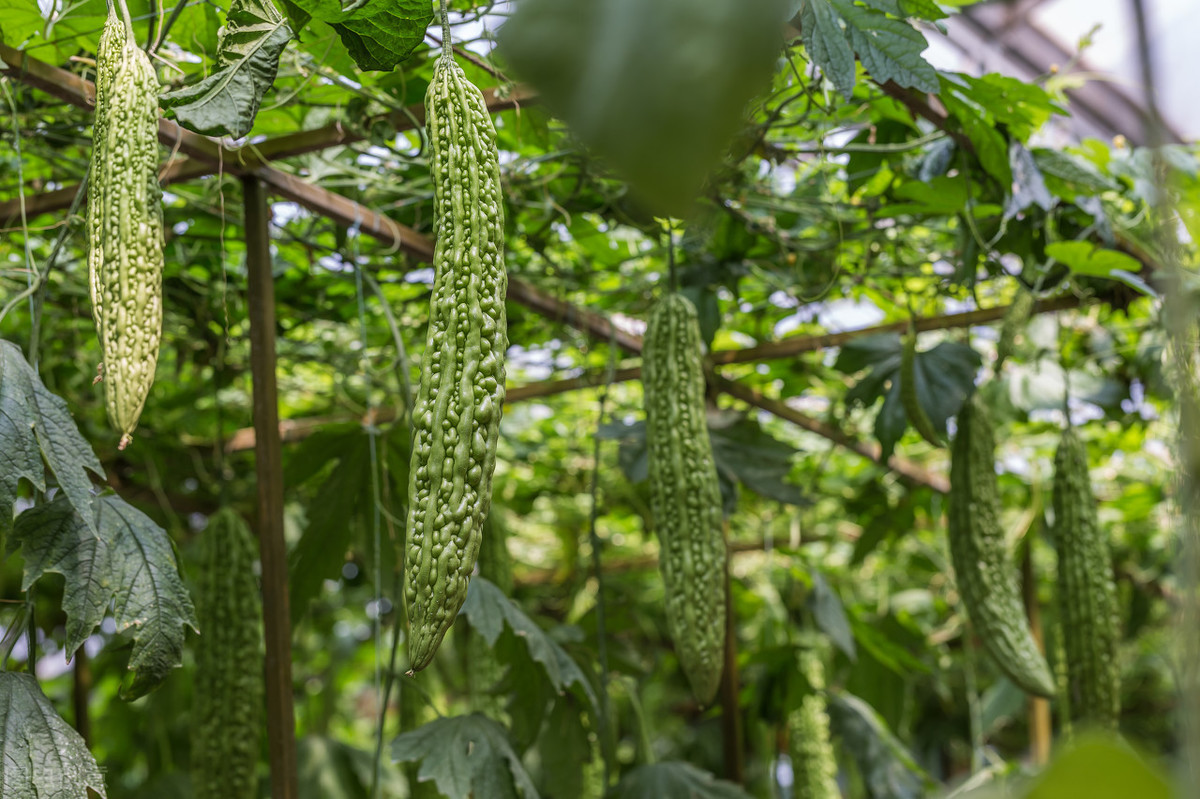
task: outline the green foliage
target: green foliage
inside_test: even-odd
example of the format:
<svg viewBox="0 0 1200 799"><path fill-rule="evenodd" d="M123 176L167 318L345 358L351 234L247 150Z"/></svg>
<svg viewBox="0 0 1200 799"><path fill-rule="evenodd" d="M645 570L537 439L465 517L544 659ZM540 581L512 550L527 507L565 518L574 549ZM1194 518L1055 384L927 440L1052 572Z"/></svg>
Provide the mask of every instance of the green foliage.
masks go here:
<svg viewBox="0 0 1200 799"><path fill-rule="evenodd" d="M958 429L952 445L950 475L951 487L947 505L947 532L957 588L985 651L997 666L1026 692L1052 698L1056 693L1053 677L1030 629L1000 523L1000 504L995 471L995 435L990 411L978 390L968 400L958 417Z"/></svg>
<svg viewBox="0 0 1200 799"><path fill-rule="evenodd" d="M405 61L424 38L425 31L433 18L433 5L425 0L383 0L345 5L335 0L282 0L293 29L298 33L304 30L312 20L327 23L335 32L359 69L391 71Z"/></svg>
<svg viewBox="0 0 1200 799"><path fill-rule="evenodd" d="M927 795L933 783L917 764L912 755L897 738L877 712L857 696L843 692L834 692L827 695L832 733L840 739L843 750L854 758L871 799L916 799Z"/></svg>
<svg viewBox="0 0 1200 799"><path fill-rule="evenodd" d="M944 340L932 349L921 353L913 352L912 374L913 385L905 390L903 370L903 343L900 337L888 333L854 339L842 348L834 365L836 369L851 375L868 370L846 394L846 404L871 406L882 396L885 400L875 418L874 431L882 447L882 457L890 457L910 421L901 395L906 390L913 392L916 405L924 412L931 426L930 432L940 437L947 431L947 420L959 412L968 394L973 390L975 374L982 358L970 346Z"/></svg>
<svg viewBox="0 0 1200 799"><path fill-rule="evenodd" d="M653 524L660 543L659 564L665 588L667 620L680 662L697 699L704 705L712 701L724 670L727 560L720 487L708 433L701 342L696 312L692 303L680 294L671 294L658 301L650 317L645 337L643 382L646 401L646 434Z"/></svg>
<svg viewBox="0 0 1200 799"><path fill-rule="evenodd" d="M48 571L63 575L67 582L62 607L67 616L66 652L74 653L95 629L112 606L117 632L131 632L134 644L128 665L134 676L129 685L122 688L122 697L131 701L153 690L181 661L185 627L197 628L194 608L181 580L170 540L165 531L140 511L111 493L93 498L90 523L63 497L27 510L17 518L9 548L20 545L25 562L21 589L26 591Z"/></svg>
<svg viewBox="0 0 1200 799"><path fill-rule="evenodd" d="M422 378L412 414L413 440L406 547L405 597L410 626L407 642L411 670L419 671L428 665L466 598L492 496L492 482L505 388L505 354L508 344L505 305L507 278L504 261L504 222L496 134L482 94L458 66L449 47L444 47L425 96L438 231L434 258L435 276Z"/></svg>
<svg viewBox="0 0 1200 799"><path fill-rule="evenodd" d="M485 716L471 714L463 716L439 718L415 730L403 733L393 741L391 752L394 760L400 762L421 762L418 777L421 782L432 781L441 795L450 799L468 799L472 796L505 797L536 799L538 794L518 755L513 749L503 727Z"/></svg>
<svg viewBox="0 0 1200 799"><path fill-rule="evenodd" d="M544 632L491 582L481 576L471 582L466 602L462 606L462 614L490 648L494 649L506 626L511 632L513 637L542 668L549 683L556 691L561 692L577 686L594 706L596 700L590 684L580 669L560 645Z"/></svg>
<svg viewBox="0 0 1200 799"><path fill-rule="evenodd" d="M926 442L938 447L942 445L941 438L921 404L916 373L917 343L917 334L915 328L910 323L910 329L903 341L900 367L898 376L901 402L907 420Z"/></svg>
<svg viewBox="0 0 1200 799"><path fill-rule="evenodd" d="M216 70L198 82L162 95L160 102L163 108L172 109L176 119L186 128L206 135L238 138L249 134L263 96L275 82L280 55L292 37L292 31L271 0L234 0L221 30L216 61Z"/></svg>
<svg viewBox="0 0 1200 799"><path fill-rule="evenodd" d="M107 795L102 774L81 736L57 714L33 675L0 670L0 728L6 732L0 739L0 786L3 786L5 799L37 799L51 795L65 799L89 799L89 789L103 799Z"/></svg>
<svg viewBox="0 0 1200 799"><path fill-rule="evenodd" d="M92 509L91 485L87 471L103 477L104 471L98 459L75 425L65 402L46 388L36 372L25 360L19 348L11 342L0 339L0 451L4 451L4 467L0 471L0 557L6 554L5 537L12 528L13 510L20 481L24 479L40 490L46 490L46 466L56 478L66 499L78 513L84 524L93 535L98 532Z"/></svg>
<svg viewBox="0 0 1200 799"><path fill-rule="evenodd" d="M254 799L258 794L257 768L264 699L264 665L261 600L253 569L257 554L256 542L246 522L232 508L223 508L211 517L202 535L200 576L196 602L201 634L196 651L197 670L194 711L194 732L191 765L194 799Z"/></svg>
<svg viewBox="0 0 1200 799"><path fill-rule="evenodd" d="M631 1L596 3L589 0L522 0L500 34L500 53L519 75L536 87L549 108L568 123L575 134L633 184L641 199L651 208L678 215L690 212L702 182L726 149L748 101L765 86L779 45L779 29L785 13L783 0L763 0L749 4L731 0L673 0L648 4Z"/></svg>

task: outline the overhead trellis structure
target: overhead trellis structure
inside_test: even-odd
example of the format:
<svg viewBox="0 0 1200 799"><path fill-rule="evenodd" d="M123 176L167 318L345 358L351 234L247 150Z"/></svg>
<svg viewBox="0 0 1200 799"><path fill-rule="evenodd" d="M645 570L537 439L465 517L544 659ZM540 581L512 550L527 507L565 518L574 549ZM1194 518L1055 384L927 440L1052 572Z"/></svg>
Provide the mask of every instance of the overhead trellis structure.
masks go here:
<svg viewBox="0 0 1200 799"><path fill-rule="evenodd" d="M397 131L412 130L424 120L422 105L368 119L357 131L335 123L234 148L187 130L167 118L159 121L159 140L172 154L159 173L164 185L216 174L238 177L243 185L254 428L238 432L227 444L227 451L255 450L267 654L268 718L273 797L292 799L297 795L290 647L291 643L287 553L283 535L282 444L300 439L335 418L280 420L276 368L276 326L270 235L270 195L295 203L312 213L371 238L419 263L431 262L435 248L428 237L367 206L275 167L271 161L361 141L374 121L385 122ZM752 347L714 350L709 356L711 388L823 438L896 474L900 481L944 493L948 488L946 478L898 455L885 456L880 445L865 442L719 371L720 367L789 358L842 345L857 337L903 331L908 322L896 322L854 331L794 337ZM543 318L572 327L597 342L611 344L627 356L641 355L642 338L604 315L558 298L524 279L510 275L507 298ZM85 110L93 106L95 91L92 83L0 43L3 74ZM576 377L511 387L506 402L513 403L640 378L640 367L625 364L611 373L588 372ZM0 204L0 225L9 225L22 214L28 216L66 210L77 198L79 186L69 186ZM923 94L888 82L880 87L915 116L948 133L967 150L974 146ZM918 331L940 330L986 324L1000 320L1007 308L1000 306L915 321ZM539 100L532 91L521 86L484 93L491 113L522 108ZM1050 312L1078 307L1079 297L1067 295L1041 301L1035 311ZM1149 267L1149 258L1130 240L1121 245ZM365 421L387 421L387 411L378 411Z"/></svg>

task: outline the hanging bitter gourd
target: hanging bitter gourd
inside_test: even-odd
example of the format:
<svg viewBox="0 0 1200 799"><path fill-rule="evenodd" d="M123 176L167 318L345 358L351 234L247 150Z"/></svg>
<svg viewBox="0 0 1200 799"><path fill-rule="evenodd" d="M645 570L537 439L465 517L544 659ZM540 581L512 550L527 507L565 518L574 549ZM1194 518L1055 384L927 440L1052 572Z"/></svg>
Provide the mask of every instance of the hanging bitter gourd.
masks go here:
<svg viewBox="0 0 1200 799"><path fill-rule="evenodd" d="M1109 542L1097 518L1096 500L1091 489L1084 444L1069 425L1063 432L1055 458L1055 474L1052 499L1055 516L1054 531L1058 557L1058 585L1068 680L1067 692L1072 719L1113 729L1117 726L1120 707L1120 681L1117 657L1119 626L1115 584L1113 580Z"/></svg>
<svg viewBox="0 0 1200 799"><path fill-rule="evenodd" d="M836 781L837 767L830 738L830 723L824 696L825 683L823 667L818 653L810 649L803 649L798 656L798 667L812 690L804 696L799 707L788 715L788 731L789 751L794 778L793 796L797 799L839 799L841 793Z"/></svg>
<svg viewBox="0 0 1200 799"><path fill-rule="evenodd" d="M958 429L951 448L950 489L947 505L949 546L959 594L985 650L1001 670L1021 688L1030 693L1046 697L1055 696L1055 683L1049 668L1032 635L1019 594L1015 570L1009 560L999 516L1000 509L994 459L995 441L990 413L977 390L965 403L958 417Z"/></svg>
<svg viewBox="0 0 1200 799"><path fill-rule="evenodd" d="M241 515L227 508L214 513L201 535L200 579L196 605L201 634L197 642L195 695L191 761L194 799L253 799L259 794L257 773L264 688L262 618L260 595L253 569L256 553L255 539Z"/></svg>
<svg viewBox="0 0 1200 799"><path fill-rule="evenodd" d="M1033 293L1022 287L1018 291L1012 303L1006 312L1001 325L997 346L997 357L994 369L998 374L1006 359L1012 355L1015 347L1017 336L1023 332L1029 321L1035 302Z"/></svg>
<svg viewBox="0 0 1200 799"><path fill-rule="evenodd" d="M712 700L723 670L726 618L725 592L726 560L721 492L706 421L701 342L697 313L691 302L680 294L671 294L658 302L651 313L644 340L643 367L651 509L660 544L660 566L665 586L667 624L680 661L696 698L704 704Z"/></svg>
<svg viewBox="0 0 1200 799"><path fill-rule="evenodd" d="M436 215L435 274L422 376L413 413L413 450L410 481L405 593L410 621L408 652L412 671L420 670L429 663L465 599L469 577L480 549L482 525L488 514L505 383L504 353L507 347L503 215L496 135L482 95L456 64L447 38L427 91L426 108Z"/></svg>
<svg viewBox="0 0 1200 799"><path fill-rule="evenodd" d="M163 216L158 175L158 77L147 56L137 45L127 11L121 19L111 3L97 53L97 95L88 193L89 273L91 299L102 355L98 379L103 379L109 420L121 434L120 449L129 443L154 379L162 328Z"/></svg>

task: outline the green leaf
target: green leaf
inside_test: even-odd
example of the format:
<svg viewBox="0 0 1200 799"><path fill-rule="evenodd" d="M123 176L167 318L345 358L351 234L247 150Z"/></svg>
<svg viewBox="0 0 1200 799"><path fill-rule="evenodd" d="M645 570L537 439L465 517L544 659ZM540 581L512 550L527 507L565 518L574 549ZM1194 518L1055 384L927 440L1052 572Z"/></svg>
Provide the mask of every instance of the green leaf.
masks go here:
<svg viewBox="0 0 1200 799"><path fill-rule="evenodd" d="M111 601L118 632L132 631L134 645L128 668L135 673L131 684L121 692L124 699L134 700L156 687L171 669L180 666L186 625L196 630L195 611L179 574L172 545L167 533L139 511L112 493L96 497L92 504L93 519L90 525L64 497L29 509L17 518L12 539L22 547L25 562L22 589L27 591L41 576L51 571L65 576L63 610L67 617L65 651L72 655L103 619Z"/></svg>
<svg viewBox="0 0 1200 799"><path fill-rule="evenodd" d="M870 706L854 695L839 691L829 692L829 708L832 732L841 738L843 749L854 757L872 799L917 799L928 795L933 785L904 746L888 729L886 724Z"/></svg>
<svg viewBox="0 0 1200 799"><path fill-rule="evenodd" d="M660 0L654 3L626 0L600 3L589 0L523 0L498 34L500 53L518 75L536 87L551 112L563 119L580 139L611 163L652 209L680 215L690 210L709 170L716 165L739 127L747 101L766 86L780 49L785 4L780 0L746 3L739 0Z"/></svg>
<svg viewBox="0 0 1200 799"><path fill-rule="evenodd" d="M285 0L284 6L295 30L299 33L312 18L328 23L336 32L359 68L363 70L390 71L407 59L424 38L425 32L433 18L433 4L424 0L361 0L343 5L340 0Z"/></svg>
<svg viewBox="0 0 1200 799"><path fill-rule="evenodd" d="M300 486L319 476L325 477L306 506L307 522L301 537L289 557L289 585L292 622L295 626L307 613L312 600L319 596L325 579L336 579L357 535L368 541L374 498L371 475L371 441L367 430L359 422L332 426L306 439L288 458L284 471L284 483L289 486ZM409 450L407 429L402 425L394 425L375 437L381 467L385 467L393 496L405 496L407 491ZM380 554L385 573L391 573L393 547L385 546ZM363 548L370 553L372 545Z"/></svg>
<svg viewBox="0 0 1200 799"><path fill-rule="evenodd" d="M1025 795L1025 799L1057 799L1068 796L1085 796L1089 799L1126 799L1131 796L1140 799L1169 799L1173 794L1166 775L1159 769L1153 768L1125 743L1116 737L1093 735L1082 737L1055 758Z"/></svg>
<svg viewBox="0 0 1200 799"><path fill-rule="evenodd" d="M810 60L820 68L822 73L846 99L850 101L856 81L856 62L838 18L828 0L805 0L801 10L801 31L802 39Z"/></svg>
<svg viewBox="0 0 1200 799"><path fill-rule="evenodd" d="M901 341L896 334L878 334L851 341L843 347L835 364L836 368L848 374L869 370L846 394L847 404L859 403L868 408L884 395L885 401L875 420L875 434L881 445L884 458L889 457L908 424L900 397L901 383L900 375ZM983 359L969 346L960 343L943 341L929 351L915 353L914 376L917 382L917 399L937 431L944 434L947 430L947 420L957 414L966 398L974 388L974 378Z"/></svg>
<svg viewBox="0 0 1200 799"><path fill-rule="evenodd" d="M0 794L6 799L88 799L90 789L103 798L107 796L102 774L81 736L58 715L32 675L0 670L0 751Z"/></svg>
<svg viewBox="0 0 1200 799"><path fill-rule="evenodd" d="M1141 270L1141 264L1133 257L1118 251L1099 247L1092 242L1080 241L1053 242L1046 246L1046 253L1065 265L1074 273L1096 277L1117 279L1113 273L1119 271L1135 273Z"/></svg>
<svg viewBox="0 0 1200 799"><path fill-rule="evenodd" d="M716 464L719 472L763 497L794 505L804 505L809 502L802 488L786 480L798 449L777 439L764 429L758 421L748 417L741 417L731 425L720 427L710 427L710 438Z"/></svg>
<svg viewBox="0 0 1200 799"><path fill-rule="evenodd" d="M274 83L281 53L292 37L292 30L270 0L234 0L220 35L215 72L197 83L163 95L159 100L164 108L173 109L176 119L185 127L204 135L242 137L250 132L262 98Z"/></svg>
<svg viewBox="0 0 1200 799"><path fill-rule="evenodd" d="M1010 220L1033 204L1047 211L1053 207L1054 200L1047 188L1041 173L1030 151L1019 140L1013 140L1009 147L1009 161L1013 180L1010 194L1004 210L1004 220Z"/></svg>
<svg viewBox="0 0 1200 799"><path fill-rule="evenodd" d="M1044 175L1051 176L1076 186L1098 192L1119 189L1117 183L1103 174L1090 162L1066 152L1045 148L1032 148L1035 163Z"/></svg>
<svg viewBox="0 0 1200 799"><path fill-rule="evenodd" d="M547 795L558 797L577 797L587 795L584 768L593 758L593 748L586 728L582 722L583 715L579 703L569 695L555 702L538 739L538 748L541 753L541 782Z"/></svg>
<svg viewBox="0 0 1200 799"><path fill-rule="evenodd" d="M552 686L561 693L577 683L594 707L596 702L590 683L570 656L492 583L484 578L476 576L469 584L467 597L460 612L487 643L489 647L494 647L506 625L525 646L530 656L542 666Z"/></svg>
<svg viewBox="0 0 1200 799"><path fill-rule="evenodd" d="M719 780L710 773L684 762L662 762L641 766L628 773L607 794L608 799L750 799L750 795L734 783Z"/></svg>
<svg viewBox="0 0 1200 799"><path fill-rule="evenodd" d="M19 483L23 477L40 490L46 490L42 460L48 465L71 504L81 514L89 531L93 534L97 532L91 511L92 499L89 471L104 479L106 475L91 447L79 433L64 401L46 389L35 371L25 360L19 348L10 342L0 339L0 557L4 551L4 537L12 527L13 508Z"/></svg>
<svg viewBox="0 0 1200 799"><path fill-rule="evenodd" d="M906 21L892 18L876 10L857 5L851 0L828 0L846 24L846 34L852 47L863 66L875 81L882 84L891 81L901 86L936 93L939 85L936 71L921 55L929 45L923 34Z"/></svg>
<svg viewBox="0 0 1200 799"><path fill-rule="evenodd" d="M525 799L537 799L537 791L507 737L504 727L479 713L461 716L441 718L398 736L392 743L392 759L399 762L420 762L418 781L433 781L438 791L450 799L468 799L473 795L477 797L516 797L515 785Z"/></svg>
<svg viewBox="0 0 1200 799"><path fill-rule="evenodd" d="M844 652L852 662L857 658L854 637L841 600L820 571L814 568L809 572L813 582L813 591L808 600L808 605L819 628L826 633L836 646Z"/></svg>

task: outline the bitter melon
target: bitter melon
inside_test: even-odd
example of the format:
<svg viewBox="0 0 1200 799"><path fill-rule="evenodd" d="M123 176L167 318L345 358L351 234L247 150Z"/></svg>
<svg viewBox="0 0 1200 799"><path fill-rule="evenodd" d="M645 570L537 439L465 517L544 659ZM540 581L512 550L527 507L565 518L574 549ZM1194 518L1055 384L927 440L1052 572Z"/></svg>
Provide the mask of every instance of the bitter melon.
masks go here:
<svg viewBox="0 0 1200 799"><path fill-rule="evenodd" d="M496 134L482 95L455 62L447 38L427 91L426 108L436 212L435 274L423 371L413 414L413 449L410 481L405 591L410 621L408 652L412 671L427 666L466 598L467 585L480 547L482 525L488 514L505 383L504 355L507 347L503 214Z"/></svg>
<svg viewBox="0 0 1200 799"><path fill-rule="evenodd" d="M665 582L667 623L679 660L697 699L706 704L713 698L722 675L726 620L725 590L726 560L721 492L707 427L700 329L694 305L680 294L671 294L658 302L651 313L644 340L643 367L651 509L660 544L660 568Z"/></svg>
<svg viewBox="0 0 1200 799"><path fill-rule="evenodd" d="M162 328L163 216L158 171L158 79L148 57L136 43L127 10L122 21L111 3L97 54L97 95L88 193L89 277L93 314L103 354L98 378L104 381L108 417L121 436L119 447L123 449L130 441L154 379Z"/></svg>
<svg viewBox="0 0 1200 799"><path fill-rule="evenodd" d="M1022 689L1035 695L1050 697L1055 695L1055 683L1048 666L1034 639L1025 615L1016 579L1016 572L1009 560L999 517L1000 509L994 459L994 431L989 411L976 390L965 403L958 417L958 428L951 450L950 480L951 486L947 504L949 547L959 593L985 650L1000 669Z"/></svg>
<svg viewBox="0 0 1200 799"><path fill-rule="evenodd" d="M240 515L227 507L213 515L201 536L200 584L197 593L197 613L201 632L196 653L197 668L191 757L193 796L197 799L254 799L258 794L257 770L264 690L262 619L260 595L253 569L257 549L252 533Z"/></svg>
<svg viewBox="0 0 1200 799"><path fill-rule="evenodd" d="M788 719L789 750L794 778L793 796L797 799L839 799L841 793L836 781L837 767L830 738L830 722L823 693L825 688L824 671L819 655L811 649L803 649L798 656L798 667L813 690L804 696L799 707L790 713Z"/></svg>
<svg viewBox="0 0 1200 799"><path fill-rule="evenodd" d="M1024 288L1020 288L1012 303L1006 312L1001 325L997 346L997 357L994 369L998 373L1006 359L1012 355L1016 342L1016 338L1025 328L1031 315L1034 304L1034 297L1032 293Z"/></svg>
<svg viewBox="0 0 1200 799"><path fill-rule="evenodd" d="M1058 586L1068 678L1068 695L1072 719L1113 729L1117 726L1120 708L1120 681L1117 657L1119 626L1115 585L1113 580L1109 542L1097 519L1096 500L1091 489L1084 444L1069 425L1063 432L1055 458L1055 474L1052 499L1055 516L1054 531L1058 557Z"/></svg>

